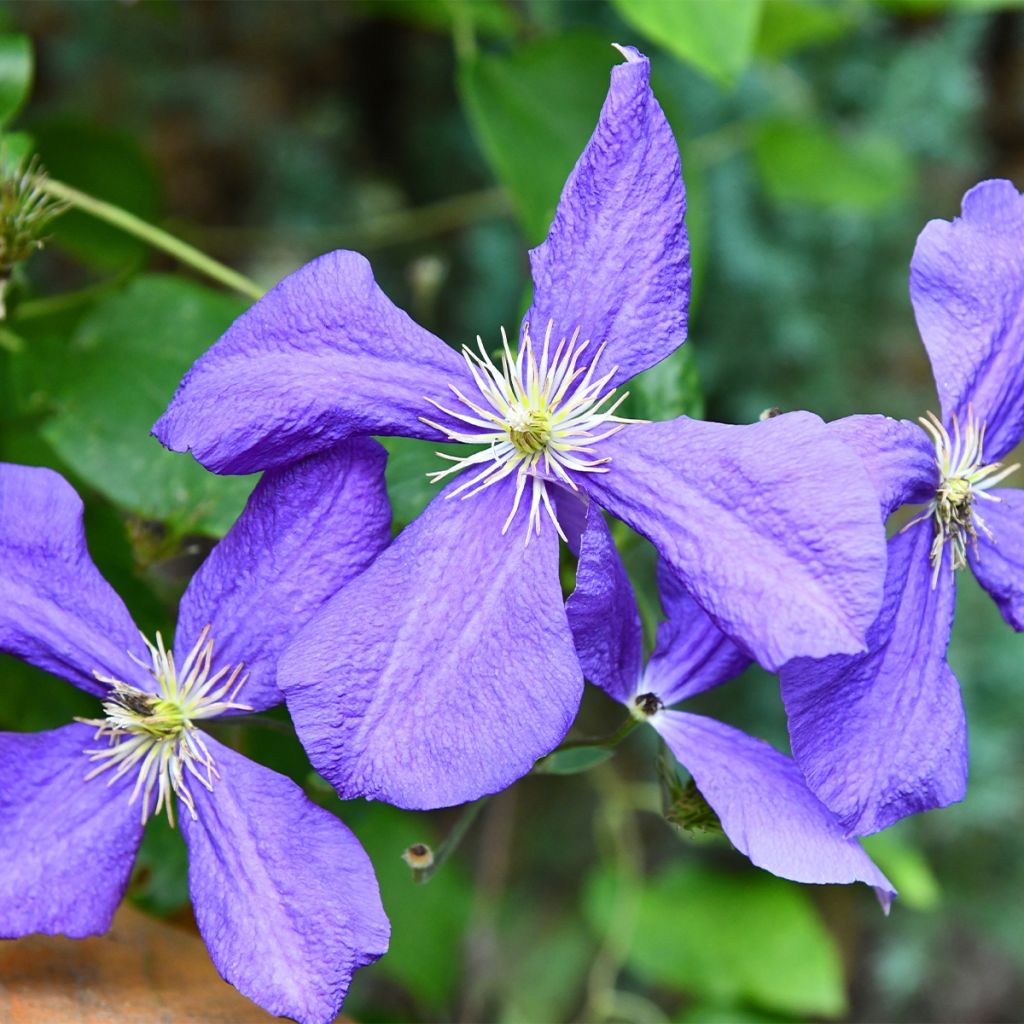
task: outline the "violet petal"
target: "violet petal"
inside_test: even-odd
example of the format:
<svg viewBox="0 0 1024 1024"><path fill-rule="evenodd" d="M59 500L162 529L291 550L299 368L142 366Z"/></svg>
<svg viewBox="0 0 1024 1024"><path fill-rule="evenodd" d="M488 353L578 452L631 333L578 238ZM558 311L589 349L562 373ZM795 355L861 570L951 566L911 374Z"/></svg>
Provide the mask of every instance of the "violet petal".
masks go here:
<svg viewBox="0 0 1024 1024"><path fill-rule="evenodd" d="M985 455L987 462L999 461L1024 435L1024 198L1009 180L992 180L979 183L964 196L962 215L951 222L932 220L920 234L912 260L910 289L920 334L930 357L945 423L955 414L963 424L970 406L978 419L987 425Z"/></svg>
<svg viewBox="0 0 1024 1024"><path fill-rule="evenodd" d="M968 559L976 577L993 599L1007 623L1018 631L1024 631L1024 490L1000 488L987 491L998 503L975 498L975 510L983 516L985 523L992 534L991 540L982 531L978 531L977 551L970 545L968 549Z"/></svg>
<svg viewBox="0 0 1024 1024"><path fill-rule="evenodd" d="M796 764L765 742L709 718L671 710L657 714L650 720L683 766L689 771L701 793L716 813L729 840L757 866L788 879L805 883L850 883L860 881L874 887L886 910L896 890L856 841L845 837L835 818L808 788Z"/></svg>
<svg viewBox="0 0 1024 1024"><path fill-rule="evenodd" d="M420 416L440 417L424 396L449 399L448 382L472 389L472 379L459 355L399 310L376 285L369 263L358 253L337 250L316 259L290 275L245 313L189 371L152 433L169 449L191 452L206 467L219 473L248 473L279 466L327 448L348 437L374 434L437 438L437 430L420 422Z"/></svg>
<svg viewBox="0 0 1024 1024"><path fill-rule="evenodd" d="M594 349L603 342L608 346L600 364L606 373L617 365L614 382L624 381L666 357L685 341L691 277L689 244L684 222L686 199L675 138L649 85L650 68L647 58L626 46L626 60L612 69L610 86L596 129L567 181L546 241L530 253L535 297L527 318L535 338L542 337L551 320L556 341L578 328Z"/></svg>
<svg viewBox="0 0 1024 1024"><path fill-rule="evenodd" d="M146 648L125 605L95 567L85 543L82 500L60 475L47 468L0 464L0 648L95 695L105 695L110 688L94 679L94 670L148 690L156 687L151 677L128 657L129 652L149 663Z"/></svg>
<svg viewBox="0 0 1024 1024"><path fill-rule="evenodd" d="M560 742L577 712L583 683L564 609L558 573L558 537L547 520L527 545L522 515L501 535L512 501L513 481L509 478L465 500L447 497L461 482L457 480L441 493L366 571L345 588L314 617L283 656L278 677L301 740L317 770L345 796L363 795L411 809L458 804L507 787Z"/></svg>
<svg viewBox="0 0 1024 1024"><path fill-rule="evenodd" d="M809 413L790 413L752 425L732 426L679 418L666 422L627 426L600 444L600 455L611 459L607 473L590 475L587 484L592 497L650 539L680 577L689 592L722 630L767 668L775 669L793 657L858 651L880 605L885 562L885 542L876 494L858 457Z"/></svg>
<svg viewBox="0 0 1024 1024"><path fill-rule="evenodd" d="M208 624L214 644L214 669L243 662L248 677L237 700L257 710L283 701L276 682L277 661L283 649L324 601L365 568L390 540L390 509L383 478L386 453L374 440L354 439L281 469L269 471L257 486L240 518L202 564L181 600L175 649L180 661Z"/></svg>
<svg viewBox="0 0 1024 1024"><path fill-rule="evenodd" d="M643 666L643 633L633 589L609 529L597 504L591 503L587 511L587 525L583 534L576 577L576 586L566 605L567 615L584 675L592 683L602 688L612 697L624 703L636 693Z"/></svg>
<svg viewBox="0 0 1024 1024"><path fill-rule="evenodd" d="M106 932L127 886L142 833L140 805L128 803L135 774L113 781L113 771L87 781L85 777L94 766L84 751L104 744L87 725L75 723L52 731L29 734L0 733L0 912L0 938L13 938L37 932L81 938Z"/></svg>
<svg viewBox="0 0 1024 1024"><path fill-rule="evenodd" d="M189 880L196 921L218 971L230 984L272 1014L290 1017L305 1024L329 1024L338 1013L355 970L376 960L388 949L389 931L372 865L355 836L334 815L310 802L295 783L207 737L205 741L220 773L210 792L198 785L192 787L196 804L195 820L182 808L181 825L190 853Z"/></svg>
<svg viewBox="0 0 1024 1024"><path fill-rule="evenodd" d="M966 725L958 683L946 661L955 597L955 584L948 567L948 551L933 590L929 554L933 534L931 522L923 522L890 539L885 604L868 637L870 653L852 657L837 656L818 661L799 659L784 667L780 675L793 752L812 790L838 817L847 834L868 834L881 830L904 816L959 801L965 792L967 770Z"/></svg>

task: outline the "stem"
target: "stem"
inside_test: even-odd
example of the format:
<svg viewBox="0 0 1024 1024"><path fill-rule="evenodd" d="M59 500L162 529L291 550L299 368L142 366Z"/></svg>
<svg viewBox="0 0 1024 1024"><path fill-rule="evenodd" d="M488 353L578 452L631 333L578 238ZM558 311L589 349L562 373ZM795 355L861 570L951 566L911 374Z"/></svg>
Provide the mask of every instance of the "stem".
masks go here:
<svg viewBox="0 0 1024 1024"><path fill-rule="evenodd" d="M86 194L63 183L47 177L39 177L36 185L43 191L127 233L136 237L249 299L257 300L263 296L265 290L250 279L208 256L196 248L119 207Z"/></svg>
<svg viewBox="0 0 1024 1024"><path fill-rule="evenodd" d="M617 746L640 724L638 720L630 715L616 730L604 737L592 738L585 738L564 742L557 748L555 752L563 750L587 747L594 747L613 748Z"/></svg>
<svg viewBox="0 0 1024 1024"><path fill-rule="evenodd" d="M433 876L451 855L458 848L473 822L489 798L485 797L466 806L452 829L434 853L434 858L429 867L413 870L414 881L418 883L425 883Z"/></svg>

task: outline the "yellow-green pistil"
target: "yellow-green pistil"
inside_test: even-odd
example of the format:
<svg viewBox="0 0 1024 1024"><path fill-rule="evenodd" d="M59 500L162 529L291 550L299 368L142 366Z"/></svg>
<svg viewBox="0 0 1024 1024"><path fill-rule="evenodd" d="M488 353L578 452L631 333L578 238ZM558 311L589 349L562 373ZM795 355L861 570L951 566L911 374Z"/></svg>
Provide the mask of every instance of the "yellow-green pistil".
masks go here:
<svg viewBox="0 0 1024 1024"><path fill-rule="evenodd" d="M985 465L983 454L985 425L979 423L969 405L966 424L962 428L955 414L952 418L952 435L933 412L919 420L935 444L939 483L934 497L924 512L910 523L908 527L927 518L933 519L935 533L930 555L933 568L932 587L936 587L946 544L950 549L950 569L955 571L966 566L969 546L977 553L978 530L992 540L992 534L978 510L976 499L998 502L998 498L986 492L1019 468L1019 463L1006 467L998 462Z"/></svg>
<svg viewBox="0 0 1024 1024"><path fill-rule="evenodd" d="M538 354L526 324L517 354L513 356L506 334L502 329L503 353L497 366L478 339L479 354L465 347L463 354L480 394L471 398L454 386L449 386L463 408L452 410L431 399L431 404L453 419L467 425L468 431L452 430L427 418L420 418L452 441L486 447L466 457L437 453L455 465L430 475L434 483L471 466L483 467L448 496L467 498L515 473L516 489L512 509L501 531L506 533L518 510L528 481L532 487L526 537L540 533L542 508L564 540L564 536L546 488L549 480L577 491L576 473L607 472L610 459L598 457L593 446L621 429L629 420L615 415L628 393L615 398L616 389L608 387L617 367L598 378L596 368L605 347L600 345L588 360L589 341L579 342L579 330L556 344L552 342L553 324L549 322Z"/></svg>
<svg viewBox="0 0 1024 1024"><path fill-rule="evenodd" d="M141 797L142 822L166 809L169 821L174 826L173 794L197 817L186 774L211 791L218 771L196 723L232 710L252 710L234 700L245 681L241 664L212 672L213 645L208 625L179 669L172 651L166 648L158 632L155 645L143 637L151 657L151 664L138 663L154 677L159 692L149 692L95 671L94 676L111 689L103 703L104 719L78 719L96 728L96 738L107 738L108 746L85 751L99 765L85 776L89 780L111 768L115 769L110 783L134 771L137 775L130 803Z"/></svg>

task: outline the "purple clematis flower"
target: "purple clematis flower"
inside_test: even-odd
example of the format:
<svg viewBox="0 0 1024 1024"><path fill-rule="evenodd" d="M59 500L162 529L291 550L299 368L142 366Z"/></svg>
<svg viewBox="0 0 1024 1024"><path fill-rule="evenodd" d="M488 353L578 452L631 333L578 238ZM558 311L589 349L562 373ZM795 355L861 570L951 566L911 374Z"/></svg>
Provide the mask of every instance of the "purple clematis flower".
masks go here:
<svg viewBox="0 0 1024 1024"><path fill-rule="evenodd" d="M715 812L728 839L756 865L784 878L806 883L848 883L860 880L874 887L885 910L896 891L856 841L845 837L834 815L812 794L795 762L761 740L707 717L668 708L674 704L729 681L745 669L751 659L721 632L695 602L664 562L659 563L659 589L666 620L659 625L655 650L644 666L642 628L632 587L601 512L591 504L581 542L576 587L566 606L577 649L587 678L629 709L634 717L653 726L682 765L689 771L699 792Z"/></svg>
<svg viewBox="0 0 1024 1024"><path fill-rule="evenodd" d="M877 416L856 416L833 423L832 430L860 453L878 487L885 516L905 504L927 503L925 510L891 538L883 609L871 630L867 654L794 661L780 672L794 753L815 793L837 814L848 834L870 834L909 814L952 803L964 797L967 773L966 724L958 684L946 660L955 600L955 572L969 564L1011 627L1024 630L1024 491L996 487L1016 468L1000 462L1024 436L1024 197L1008 181L986 181L966 193L960 219L929 222L918 240L911 266L910 290L919 329L932 365L941 406L941 419L931 414L918 425Z"/></svg>
<svg viewBox="0 0 1024 1024"><path fill-rule="evenodd" d="M199 724L243 711L269 708L282 700L274 680L278 655L294 631L333 590L360 570L388 543L390 512L382 478L385 455L375 442L359 438L262 478L241 517L205 561L182 598L173 650L141 638L126 608L92 563L84 539L81 501L61 476L47 469L0 464L0 649L61 677L102 700L102 716L38 734L0 733L0 935L9 939L35 932L82 937L105 932L124 893L147 818L164 810L174 824L174 803L190 855L189 881L196 921L222 977L268 1011L312 1024L334 1020L354 972L387 951L389 928L370 861L354 836L335 816L311 803L292 781L244 757L201 730Z"/></svg>
<svg viewBox="0 0 1024 1024"><path fill-rule="evenodd" d="M153 432L170 449L188 450L213 471L235 473L281 465L353 434L376 434L464 442L470 451L435 476L455 477L370 569L325 606L282 660L278 679L313 765L341 791L419 809L459 803L508 786L561 740L576 714L583 686L558 579L559 536L566 536L565 508L585 493L652 541L715 623L766 664L776 667L796 656L859 651L880 604L885 541L871 484L859 459L813 415L798 412L746 427L678 420L639 424L620 418L618 385L672 353L685 339L690 277L685 194L675 139L649 86L649 61L631 47L624 47L595 131L567 181L547 241L530 253L535 295L514 351L506 338L496 361L482 344L460 356L397 309L377 288L366 260L352 252L329 253L292 274L245 314L191 370Z"/></svg>

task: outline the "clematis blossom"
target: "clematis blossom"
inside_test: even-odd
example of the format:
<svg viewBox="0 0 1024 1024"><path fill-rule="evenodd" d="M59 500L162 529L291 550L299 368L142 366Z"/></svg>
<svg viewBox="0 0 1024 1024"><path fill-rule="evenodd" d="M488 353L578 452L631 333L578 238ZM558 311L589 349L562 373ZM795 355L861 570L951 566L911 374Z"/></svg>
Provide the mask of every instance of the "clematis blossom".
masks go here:
<svg viewBox="0 0 1024 1024"><path fill-rule="evenodd" d="M917 424L878 416L854 416L831 424L832 431L859 452L875 481L885 517L906 504L925 507L890 539L884 604L868 636L869 651L861 655L795 660L780 672L793 749L812 789L836 813L848 834L871 834L906 815L962 800L967 780L967 730L958 683L946 659L955 602L956 572L969 566L1013 629L1024 630L1024 491L998 486L1019 467L1002 461L1024 437L1024 196L1008 181L981 182L966 194L959 219L929 222L918 239L911 266L910 291L918 325L935 377L942 416L930 413Z"/></svg>
<svg viewBox="0 0 1024 1024"><path fill-rule="evenodd" d="M334 1020L354 971L387 951L389 928L370 861L354 835L333 815L309 801L296 784L225 746L201 727L219 719L281 703L275 680L276 662L290 635L337 586L364 568L389 540L390 511L383 485L384 452L376 442L358 439L264 476L240 518L202 564L182 598L173 649L141 637L125 607L91 561L85 544L81 500L59 475L48 469L0 464L0 650L63 678L101 700L98 717L37 734L0 733L0 938L12 938L36 932L83 937L106 931L127 885L146 819L163 811L180 826L190 854L189 882L196 921L220 975L267 1011L311 1024Z"/></svg>
<svg viewBox="0 0 1024 1024"><path fill-rule="evenodd" d="M459 803L510 785L562 739L576 714L583 684L558 581L559 538L569 535L565 509L585 494L652 541L716 625L768 666L778 666L796 656L859 651L880 604L885 552L873 489L860 460L812 414L794 413L752 425L730 426L681 418L661 423L635 423L621 416L622 383L668 356L685 340L690 280L685 193L675 139L649 85L649 61L632 47L622 47L598 124L565 187L547 240L529 253L535 294L514 346L503 334L495 357L481 340L461 355L415 323L383 296L364 257L344 250L323 256L289 276L236 322L187 375L153 433L170 449L187 451L216 473L238 473L282 465L355 434L395 435L463 443L468 453L440 462L434 479L448 484L368 571L324 607L282 659L278 679L313 765L341 791L419 809Z"/></svg>
<svg viewBox="0 0 1024 1024"><path fill-rule="evenodd" d="M588 679L626 707L635 718L652 726L688 772L733 845L756 865L786 879L808 883L840 883L863 882L873 887L886 911L896 890L856 841L845 837L834 815L810 792L796 763L765 742L716 720L670 707L733 679L750 664L750 658L724 635L694 601L664 562L659 562L658 581L665 620L659 625L655 650L644 665L642 628L633 590L601 511L590 505L581 541L576 587L566 606L583 669Z"/></svg>

